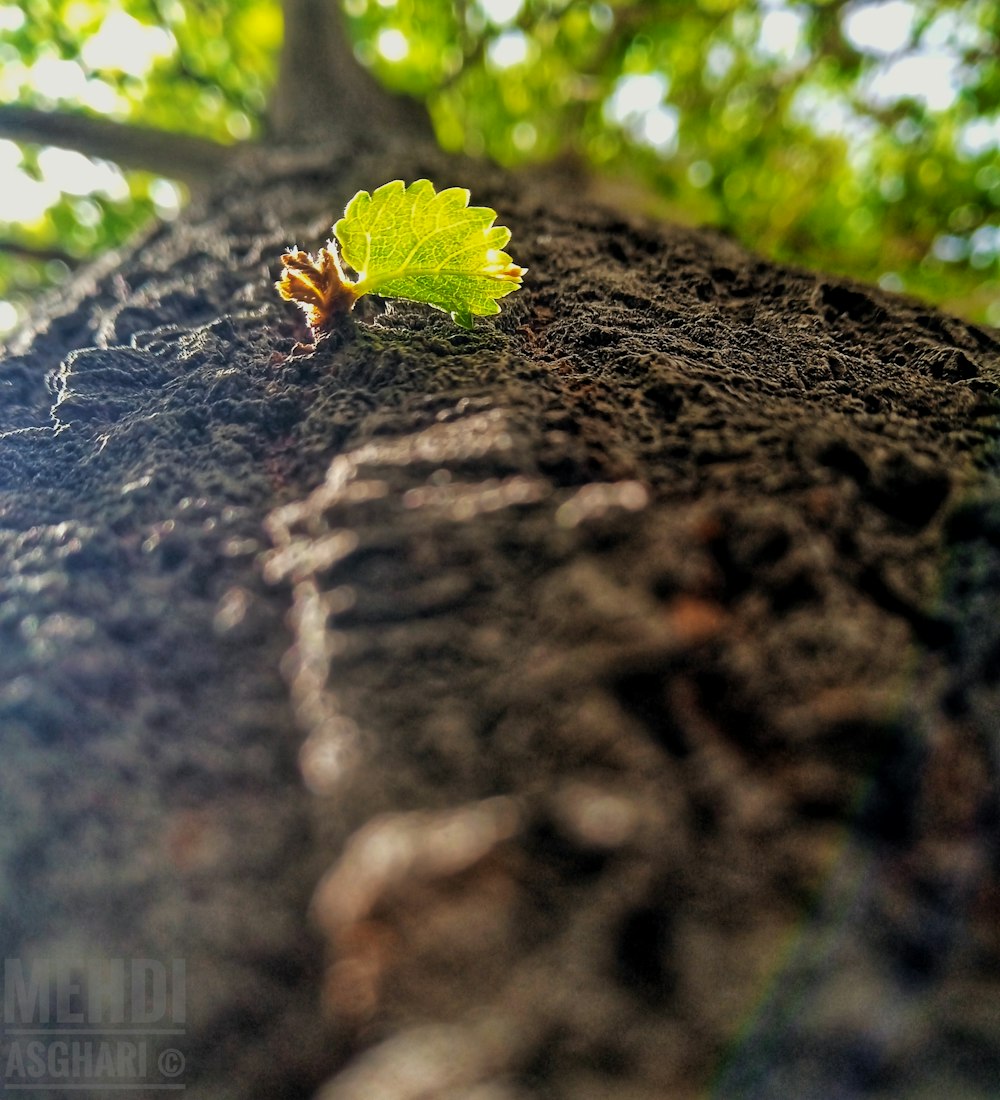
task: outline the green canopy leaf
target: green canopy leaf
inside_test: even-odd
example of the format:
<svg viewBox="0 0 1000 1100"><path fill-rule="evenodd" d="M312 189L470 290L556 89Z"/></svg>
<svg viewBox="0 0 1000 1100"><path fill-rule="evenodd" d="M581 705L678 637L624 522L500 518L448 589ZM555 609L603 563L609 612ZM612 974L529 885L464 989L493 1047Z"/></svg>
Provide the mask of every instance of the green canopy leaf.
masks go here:
<svg viewBox="0 0 1000 1100"><path fill-rule="evenodd" d="M368 293L425 303L451 314L456 323L471 329L474 317L499 313L498 300L520 287L524 272L503 249L511 237L509 228L493 225L497 212L486 207L469 207L470 192L462 188L447 188L438 193L430 181L422 178L407 186L398 179L369 192L361 191L353 197L334 229L343 261L358 273L353 289L356 298Z"/></svg>

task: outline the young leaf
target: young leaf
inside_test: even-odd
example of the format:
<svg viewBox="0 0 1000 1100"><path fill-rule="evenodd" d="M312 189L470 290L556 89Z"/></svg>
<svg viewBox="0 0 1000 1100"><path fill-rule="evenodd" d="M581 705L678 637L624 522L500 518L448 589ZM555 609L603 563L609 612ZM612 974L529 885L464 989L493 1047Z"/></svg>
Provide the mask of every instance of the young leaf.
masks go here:
<svg viewBox="0 0 1000 1100"><path fill-rule="evenodd" d="M371 192L358 191L333 229L343 260L358 274L353 283L345 274L333 240L314 255L294 247L281 257L285 268L276 286L281 296L301 306L314 336L332 329L354 306L357 299L368 293L426 303L451 314L456 323L471 329L474 317L499 313L498 299L519 288L526 269L517 266L503 249L511 237L509 228L493 225L497 212L485 207L469 207L469 191L452 187L437 193L432 183L424 178L407 186L395 180Z"/></svg>
<svg viewBox="0 0 1000 1100"><path fill-rule="evenodd" d="M426 303L451 314L456 323L471 329L473 316L487 316L500 312L496 300L519 288L525 270L515 264L503 249L511 237L507 227L493 225L497 212L486 207L468 207L470 193L464 188L449 188L437 193L430 181L423 179L406 186L399 179L381 186L372 193L361 191L352 199L333 229L344 261L359 274L354 289L357 296L369 293Z"/></svg>
<svg viewBox="0 0 1000 1100"><path fill-rule="evenodd" d="M281 256L284 267L281 277L275 285L282 298L296 302L305 313L307 322L314 335L331 329L338 318L345 316L353 307L357 297L355 286L346 279L335 251L329 245L333 242L328 242L328 246L320 248L315 257L311 254L294 247Z"/></svg>

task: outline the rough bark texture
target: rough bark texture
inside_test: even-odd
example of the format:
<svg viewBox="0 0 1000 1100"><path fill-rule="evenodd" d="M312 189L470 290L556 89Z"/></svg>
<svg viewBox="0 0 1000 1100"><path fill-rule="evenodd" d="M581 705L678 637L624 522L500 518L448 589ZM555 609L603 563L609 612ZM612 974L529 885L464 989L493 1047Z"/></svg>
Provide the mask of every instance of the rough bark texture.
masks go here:
<svg viewBox="0 0 1000 1100"><path fill-rule="evenodd" d="M635 223L471 164L354 151L302 170L265 164L78 282L0 368L0 677L3 953L7 957L185 957L188 967L187 1094L201 1098L529 1098L991 1098L1000 1075L1000 961L996 759L1000 705L1000 344L996 335L875 290L769 265L715 234ZM497 319L466 333L424 307L397 306L294 358L300 322L271 289L282 247L317 245L354 189L422 175L468 187L513 229L512 254L531 272Z"/></svg>

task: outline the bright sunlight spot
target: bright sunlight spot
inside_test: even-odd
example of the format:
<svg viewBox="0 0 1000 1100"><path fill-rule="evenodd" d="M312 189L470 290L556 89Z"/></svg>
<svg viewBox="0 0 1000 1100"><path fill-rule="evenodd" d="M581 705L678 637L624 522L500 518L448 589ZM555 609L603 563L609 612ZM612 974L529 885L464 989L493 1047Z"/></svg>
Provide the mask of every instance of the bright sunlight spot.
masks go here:
<svg viewBox="0 0 1000 1100"><path fill-rule="evenodd" d="M716 80L722 80L727 76L736 59L736 54L733 48L726 43L716 43L709 49L705 59L705 66L707 73Z"/></svg>
<svg viewBox="0 0 1000 1100"><path fill-rule="evenodd" d="M808 55L802 48L802 35L805 16L800 12L784 8L778 8L768 12L762 20L758 48L763 55L786 62L805 61Z"/></svg>
<svg viewBox="0 0 1000 1100"><path fill-rule="evenodd" d="M882 2L862 4L848 9L841 22L844 37L858 50L884 59L863 83L863 94L874 106L888 106L906 98L921 100L932 110L946 110L955 102L959 84L959 58L948 45L953 41L966 45L967 34L956 27L954 21L940 17L931 24L921 39L921 49L898 56L912 45L917 12L915 5L907 0L882 0Z"/></svg>
<svg viewBox="0 0 1000 1100"><path fill-rule="evenodd" d="M971 263L976 267L983 268L993 263L1000 253L1000 226L987 224L981 226L972 233L970 240Z"/></svg>
<svg viewBox="0 0 1000 1100"><path fill-rule="evenodd" d="M2 5L0 8L0 32L13 32L19 30L23 25L25 21L25 17L24 13L20 7L16 5Z"/></svg>
<svg viewBox="0 0 1000 1100"><path fill-rule="evenodd" d="M524 0L480 0L479 5L489 21L497 26L504 26L515 21L522 9Z"/></svg>
<svg viewBox="0 0 1000 1100"><path fill-rule="evenodd" d="M872 122L859 116L846 99L830 94L826 89L804 84L794 95L789 108L789 114L792 119L808 124L821 134L836 136L840 135L857 139L871 136L875 128Z"/></svg>
<svg viewBox="0 0 1000 1100"><path fill-rule="evenodd" d="M49 57L38 59L25 73L25 81L39 97L52 104L61 99L76 99L83 95L87 82L86 75L83 69L77 62Z"/></svg>
<svg viewBox="0 0 1000 1100"><path fill-rule="evenodd" d="M664 74L654 73L652 74L633 74L620 77L605 105L604 112L607 120L614 123L622 124L659 106L662 102L670 86Z"/></svg>
<svg viewBox="0 0 1000 1100"><path fill-rule="evenodd" d="M528 55L528 39L521 31L513 30L503 33L491 42L488 48L488 55L491 65L497 69L506 69L523 63Z"/></svg>
<svg viewBox="0 0 1000 1100"><path fill-rule="evenodd" d="M81 196L97 192L105 194L111 200L122 201L128 197L128 186L121 172L107 162L95 161L78 152L51 147L41 150L38 155L38 164L45 180L66 194Z"/></svg>
<svg viewBox="0 0 1000 1100"><path fill-rule="evenodd" d="M643 116L638 132L638 138L663 153L673 152L676 148L679 125L679 114L676 108L664 104L652 109Z"/></svg>
<svg viewBox="0 0 1000 1100"><path fill-rule="evenodd" d="M4 336L12 330L18 322L19 318L18 312L12 304L8 301L0 299L0 337Z"/></svg>
<svg viewBox="0 0 1000 1100"><path fill-rule="evenodd" d="M993 149L1000 149L1000 116L993 120L979 119L967 124L961 131L958 142L960 150L969 156L975 157Z"/></svg>
<svg viewBox="0 0 1000 1100"><path fill-rule="evenodd" d="M392 62L399 62L405 59L409 53L409 45L405 36L400 30L393 28L380 30L377 38L376 47L379 54L386 60Z"/></svg>
<svg viewBox="0 0 1000 1100"><path fill-rule="evenodd" d="M106 17L97 33L84 42L81 51L82 59L91 70L116 70L138 77L145 75L158 58L170 56L176 48L176 42L172 35L161 27L147 26L122 11L113 11Z"/></svg>
<svg viewBox="0 0 1000 1100"><path fill-rule="evenodd" d="M672 152L676 148L679 125L679 114L677 109L663 102L669 88L669 82L663 73L631 74L620 77L604 106L604 116L609 123L621 126L636 141L649 146L664 154Z"/></svg>
<svg viewBox="0 0 1000 1100"><path fill-rule="evenodd" d="M34 223L41 219L49 208L59 199L60 190L48 180L40 181L35 179L20 168L15 168L0 173L0 187L4 192L3 210L3 221Z"/></svg>
<svg viewBox="0 0 1000 1100"><path fill-rule="evenodd" d="M129 107L128 100L108 83L95 77L88 80L80 98L82 104L101 114L125 116Z"/></svg>
<svg viewBox="0 0 1000 1100"><path fill-rule="evenodd" d="M841 25L844 34L853 46L860 51L884 56L899 52L909 44L916 13L913 5L905 0L885 0L879 3L864 4L848 9L843 17Z"/></svg>
<svg viewBox="0 0 1000 1100"><path fill-rule="evenodd" d="M956 99L960 83L958 58L949 54L917 53L881 64L863 83L863 95L876 106L887 106L906 98L923 101L929 109L937 111L948 109Z"/></svg>
<svg viewBox="0 0 1000 1100"><path fill-rule="evenodd" d="M945 10L936 15L922 32L920 38L921 44L927 49L949 48L961 51L986 51L990 49L989 37L975 19L970 19L964 11Z"/></svg>
<svg viewBox="0 0 1000 1100"><path fill-rule="evenodd" d="M152 181L149 187L149 195L159 216L167 220L172 220L179 214L183 198L182 190L175 184L167 179L160 178Z"/></svg>
<svg viewBox="0 0 1000 1100"><path fill-rule="evenodd" d="M23 157L20 149L15 142L4 139L0 139L0 173L8 171L16 167L21 164Z"/></svg>

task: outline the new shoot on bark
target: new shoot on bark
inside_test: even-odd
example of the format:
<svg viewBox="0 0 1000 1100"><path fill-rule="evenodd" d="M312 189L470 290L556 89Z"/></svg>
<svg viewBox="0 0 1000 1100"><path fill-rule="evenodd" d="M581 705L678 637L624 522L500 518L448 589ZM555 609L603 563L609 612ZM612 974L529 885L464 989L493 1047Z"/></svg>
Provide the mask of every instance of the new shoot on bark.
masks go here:
<svg viewBox="0 0 1000 1100"><path fill-rule="evenodd" d="M510 229L493 224L498 214L490 208L469 206L470 192L463 188L447 188L438 193L431 182L423 178L407 186L398 179L369 192L360 190L348 203L344 216L333 227L334 237L314 255L294 247L282 256L284 271L275 286L282 297L302 307L314 338L334 328L364 294L425 303L450 314L457 324L472 329L474 316L488 316L500 312L497 300L519 288L526 269L514 264L504 249L510 238ZM353 279L345 272L345 265L357 275Z"/></svg>

